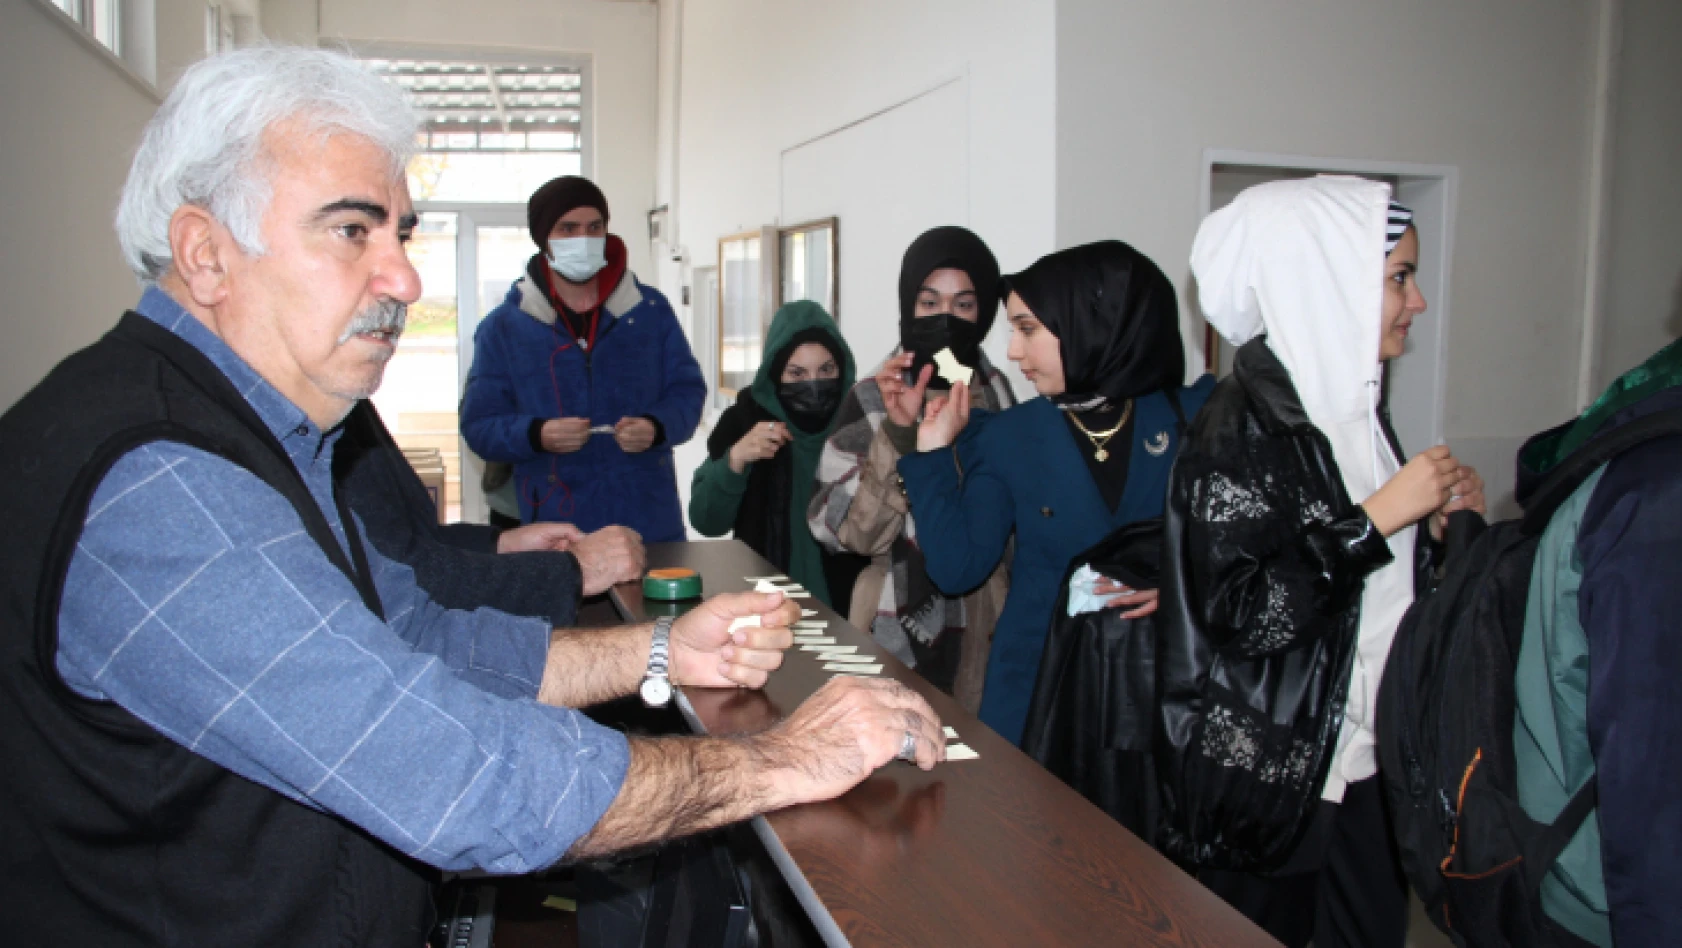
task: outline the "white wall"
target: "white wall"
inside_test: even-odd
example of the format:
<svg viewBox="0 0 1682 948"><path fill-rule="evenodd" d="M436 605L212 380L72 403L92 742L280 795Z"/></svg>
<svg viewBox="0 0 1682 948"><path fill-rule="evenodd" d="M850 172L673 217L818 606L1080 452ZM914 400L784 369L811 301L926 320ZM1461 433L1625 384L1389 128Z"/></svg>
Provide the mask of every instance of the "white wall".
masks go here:
<svg viewBox="0 0 1682 948"><path fill-rule="evenodd" d="M589 54L592 62L593 178L608 197L613 219L610 228L624 239L630 251L632 269L653 282L646 214L654 205L657 10L654 3L568 0L538 3L527 0L478 0L471 4L447 0L263 0L263 29L269 37L295 43L374 42L442 48L493 48Z"/></svg>
<svg viewBox="0 0 1682 948"><path fill-rule="evenodd" d="M1682 88L1682 4L1674 0L1623 0L1621 57L1616 75L1607 275L1599 366L1592 392L1598 393L1606 384L1682 334L1682 243L1677 225L1682 219L1682 111L1677 98Z"/></svg>
<svg viewBox="0 0 1682 948"><path fill-rule="evenodd" d="M1007 271L1021 268L1054 247L1054 117L1053 0L931 0L915 3L879 0L820 3L807 0L661 0L680 21L668 24L668 35L681 38L680 56L663 51L663 69L682 78L676 91L676 236L694 266L716 263L718 237L784 221L785 152L959 78L963 87L962 135L896 127L888 137L872 139L882 152L870 167L851 169L830 184L838 205L870 199L897 167L902 179L931 160L963 185L964 219L919 221L917 230L945 223L967 224L988 242ZM842 325L862 372L886 355L882 341L898 318L894 291L898 259L915 230L878 253L848 255L849 217L841 217ZM987 349L1003 364L1004 332L994 330ZM822 209L798 200L800 216L818 216ZM864 289L846 292L855 276L869 277ZM873 264L856 271L861 255ZM674 269L668 279L687 279Z"/></svg>
<svg viewBox="0 0 1682 948"><path fill-rule="evenodd" d="M1104 0L1060 0L1058 7L1058 243L1064 245L1121 236L1157 260L1182 288L1189 283L1189 249L1197 226L1200 156L1207 147L1457 166L1460 182L1447 362L1445 431L1450 445L1482 469L1498 492L1511 489L1512 452L1520 438L1573 414L1586 253L1584 233L1595 6L1590 0L1390 0L1384 3L1302 3L1295 0L1181 0L1119 4Z"/></svg>
<svg viewBox="0 0 1682 948"><path fill-rule="evenodd" d="M0 128L6 129L0 161L0 287L4 287L4 304L0 311L0 406L9 406L63 357L98 338L138 297L136 281L121 260L111 221L139 131L156 108L157 99L55 18L56 12L33 0L0 0L0 112Z"/></svg>

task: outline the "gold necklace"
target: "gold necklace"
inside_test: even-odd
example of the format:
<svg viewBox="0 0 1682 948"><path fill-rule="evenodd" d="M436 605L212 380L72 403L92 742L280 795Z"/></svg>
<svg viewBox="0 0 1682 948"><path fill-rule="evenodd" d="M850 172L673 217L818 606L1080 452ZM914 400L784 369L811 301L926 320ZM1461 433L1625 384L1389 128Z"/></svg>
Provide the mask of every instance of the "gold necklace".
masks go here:
<svg viewBox="0 0 1682 948"><path fill-rule="evenodd" d="M1116 425L1107 431L1093 432L1085 426L1074 412L1069 412L1068 416L1089 440L1094 448L1094 459L1101 464L1108 459L1107 444L1129 421L1133 407L1133 400L1129 399L1126 404L1120 420Z"/></svg>

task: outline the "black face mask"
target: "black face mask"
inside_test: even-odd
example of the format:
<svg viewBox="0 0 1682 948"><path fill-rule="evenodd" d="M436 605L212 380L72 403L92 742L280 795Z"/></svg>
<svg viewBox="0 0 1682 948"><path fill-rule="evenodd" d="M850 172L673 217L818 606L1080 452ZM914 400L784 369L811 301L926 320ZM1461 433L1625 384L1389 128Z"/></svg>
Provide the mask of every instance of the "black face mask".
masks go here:
<svg viewBox="0 0 1682 948"><path fill-rule="evenodd" d="M949 349L958 362L974 370L978 365L982 335L978 325L948 313L940 313L901 321L901 343L904 350L913 353L915 358L910 371L913 383L926 365L933 364L934 356L943 349ZM929 388L934 389L950 389L950 383L939 375L938 370L931 374Z"/></svg>
<svg viewBox="0 0 1682 948"><path fill-rule="evenodd" d="M777 390L777 395L790 421L803 431L813 433L821 431L828 425L838 406L841 398L841 378L826 379L779 383Z"/></svg>

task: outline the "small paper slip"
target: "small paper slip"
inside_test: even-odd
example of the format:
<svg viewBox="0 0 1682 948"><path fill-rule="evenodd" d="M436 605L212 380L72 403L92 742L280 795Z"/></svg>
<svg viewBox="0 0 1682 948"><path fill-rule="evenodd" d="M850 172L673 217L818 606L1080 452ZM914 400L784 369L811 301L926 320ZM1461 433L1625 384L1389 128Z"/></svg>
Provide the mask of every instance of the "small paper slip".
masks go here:
<svg viewBox="0 0 1682 948"><path fill-rule="evenodd" d="M732 635L739 629L746 627L762 627L762 617L756 614L751 616L733 618L729 626L728 631Z"/></svg>
<svg viewBox="0 0 1682 948"><path fill-rule="evenodd" d="M856 652L858 646L800 642L801 650L832 654L850 654Z"/></svg>
<svg viewBox="0 0 1682 948"><path fill-rule="evenodd" d="M769 582L770 583L780 583L789 581L788 576L778 575L769 575L767 576L752 576L744 577L744 581L755 583Z"/></svg>
<svg viewBox="0 0 1682 948"><path fill-rule="evenodd" d="M964 743L952 743L945 746L946 761L956 761L977 759L980 755Z"/></svg>
<svg viewBox="0 0 1682 948"><path fill-rule="evenodd" d="M958 383L969 384L973 375L973 370L959 362L949 348L944 348L934 355L933 359L938 373L941 377L954 384Z"/></svg>
<svg viewBox="0 0 1682 948"><path fill-rule="evenodd" d="M874 656L842 653L836 652L829 655L827 661L834 663L871 663L879 660Z"/></svg>
<svg viewBox="0 0 1682 948"><path fill-rule="evenodd" d="M877 675L883 671L883 666L878 664L861 664L827 663L821 667L825 670L839 672L850 675Z"/></svg>
<svg viewBox="0 0 1682 948"><path fill-rule="evenodd" d="M786 598L795 599L811 598L811 594L805 590L794 591L782 590ZM771 590L775 592L780 590Z"/></svg>
<svg viewBox="0 0 1682 948"><path fill-rule="evenodd" d="M796 584L772 584L773 590L782 592L786 594L801 593L807 592L802 585Z"/></svg>
<svg viewBox="0 0 1682 948"><path fill-rule="evenodd" d="M797 630L806 629L823 629L827 628L828 624L827 620L798 620L793 624L793 628Z"/></svg>
<svg viewBox="0 0 1682 948"><path fill-rule="evenodd" d="M801 612L802 617L809 617L814 616L818 614L816 610L802 609Z"/></svg>
<svg viewBox="0 0 1682 948"><path fill-rule="evenodd" d="M958 732L950 726L944 726L943 729L944 736L950 740L954 740L958 738Z"/></svg>
<svg viewBox="0 0 1682 948"><path fill-rule="evenodd" d="M796 637L795 644L802 646L834 646L836 640L832 637L811 636L813 637Z"/></svg>
<svg viewBox="0 0 1682 948"><path fill-rule="evenodd" d="M769 579L760 579L755 582L754 592L767 593L780 591L779 587Z"/></svg>
<svg viewBox="0 0 1682 948"><path fill-rule="evenodd" d="M616 429L614 425L610 424L593 426L588 430L593 434L597 434L614 433Z"/></svg>

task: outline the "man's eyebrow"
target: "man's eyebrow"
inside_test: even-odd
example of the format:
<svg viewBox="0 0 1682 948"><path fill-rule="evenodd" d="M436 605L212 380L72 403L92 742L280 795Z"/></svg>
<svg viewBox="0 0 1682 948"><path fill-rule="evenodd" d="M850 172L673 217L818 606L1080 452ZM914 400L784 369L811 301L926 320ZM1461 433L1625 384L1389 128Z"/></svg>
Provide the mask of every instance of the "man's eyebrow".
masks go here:
<svg viewBox="0 0 1682 948"><path fill-rule="evenodd" d="M374 221L376 225L384 225L391 215L385 206L368 200L356 198L343 198L320 207L313 216L318 221L340 212L350 211L364 213Z"/></svg>
<svg viewBox="0 0 1682 948"><path fill-rule="evenodd" d="M1401 271L1411 274L1416 273L1418 268L1416 262L1406 261L1400 263Z"/></svg>
<svg viewBox="0 0 1682 948"><path fill-rule="evenodd" d="M418 227L418 214L414 213L410 213L402 216L399 220L398 227L400 231L412 231Z"/></svg>

